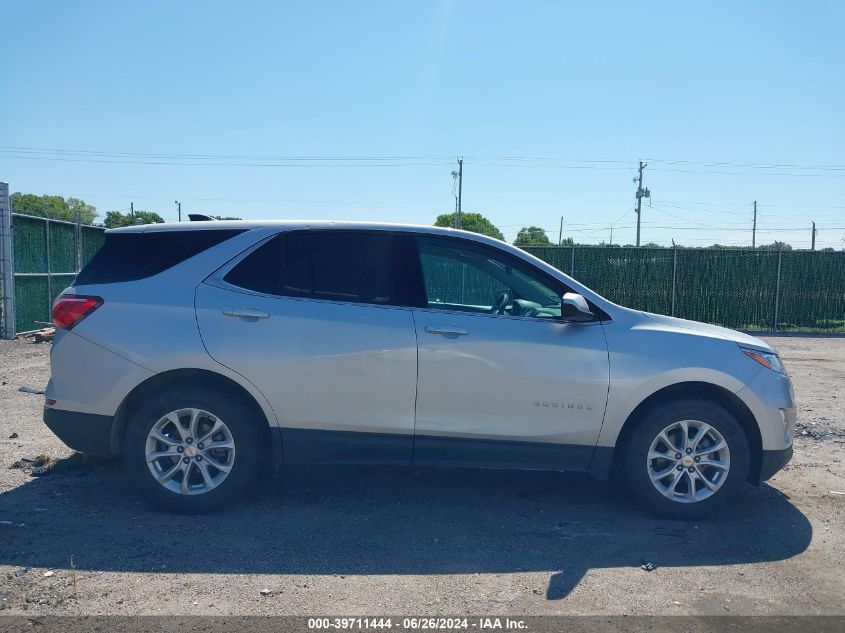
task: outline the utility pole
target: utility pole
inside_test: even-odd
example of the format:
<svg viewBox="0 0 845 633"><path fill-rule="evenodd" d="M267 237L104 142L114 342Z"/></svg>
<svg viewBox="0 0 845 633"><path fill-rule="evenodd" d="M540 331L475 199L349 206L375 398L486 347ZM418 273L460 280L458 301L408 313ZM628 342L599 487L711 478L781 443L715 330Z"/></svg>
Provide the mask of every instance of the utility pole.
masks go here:
<svg viewBox="0 0 845 633"><path fill-rule="evenodd" d="M613 228L611 225L610 230L610 240L609 245L612 246L613 244Z"/></svg>
<svg viewBox="0 0 845 633"><path fill-rule="evenodd" d="M133 225L134 223L135 214L134 211L134 202L130 202L130 216L132 220Z"/></svg>
<svg viewBox="0 0 845 633"><path fill-rule="evenodd" d="M815 250L815 246L817 231L815 222L813 220L812 225L811 250L813 251Z"/></svg>
<svg viewBox="0 0 845 633"><path fill-rule="evenodd" d="M174 201L177 207L178 219L179 222L181 222L181 202L179 201Z"/></svg>
<svg viewBox="0 0 845 633"><path fill-rule="evenodd" d="M636 246L640 247L640 233L641 211L642 199L643 197L650 198L650 191L646 188L644 189L642 185L643 181L643 171L648 164L641 161L639 163L639 176L634 181L639 185L636 192L637 206L636 212L637 216Z"/></svg>
<svg viewBox="0 0 845 633"><path fill-rule="evenodd" d="M461 222L462 218L462 175L463 159L459 157L458 162L459 169L458 170L458 192L457 215L457 228L460 229L463 227Z"/></svg>
<svg viewBox="0 0 845 633"><path fill-rule="evenodd" d="M454 170L450 172L453 179L453 187L452 191L455 205L454 204L453 223L453 228L458 228L458 199L457 186L458 172Z"/></svg>
<svg viewBox="0 0 845 633"><path fill-rule="evenodd" d="M754 207L753 212L753 219L752 240L752 249L756 248L756 235L757 213L757 201L755 200L753 204Z"/></svg>
<svg viewBox="0 0 845 633"><path fill-rule="evenodd" d="M560 247L562 244L562 231L564 220L563 216L561 216L560 221L559 239L558 244Z"/></svg>

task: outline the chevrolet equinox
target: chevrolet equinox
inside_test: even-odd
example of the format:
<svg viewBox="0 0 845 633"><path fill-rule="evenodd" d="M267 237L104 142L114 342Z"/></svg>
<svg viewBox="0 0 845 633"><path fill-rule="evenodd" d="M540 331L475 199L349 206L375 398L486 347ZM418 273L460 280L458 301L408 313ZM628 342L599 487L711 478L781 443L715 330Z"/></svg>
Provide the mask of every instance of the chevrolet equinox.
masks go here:
<svg viewBox="0 0 845 633"><path fill-rule="evenodd" d="M732 330L617 306L539 259L495 239L453 229L368 223L204 221L127 227L106 232L105 244L53 305L56 330L43 420L73 450L123 459L130 478L154 503L176 512L206 512L234 499L258 476L282 465L352 463L585 471L600 477L619 476L642 505L664 516L693 519L729 502L744 484L766 480L790 460L796 412L791 384L777 353L761 340Z"/></svg>

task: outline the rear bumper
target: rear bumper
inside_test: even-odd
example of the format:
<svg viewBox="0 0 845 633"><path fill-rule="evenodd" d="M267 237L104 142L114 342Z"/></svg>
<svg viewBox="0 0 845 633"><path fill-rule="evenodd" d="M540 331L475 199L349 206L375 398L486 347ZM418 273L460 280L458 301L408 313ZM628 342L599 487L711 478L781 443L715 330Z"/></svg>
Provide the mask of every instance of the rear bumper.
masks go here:
<svg viewBox="0 0 845 633"><path fill-rule="evenodd" d="M779 450L766 450L762 451L761 464L759 482L765 481L769 479L789 462L793 456L793 446L791 445L785 449Z"/></svg>
<svg viewBox="0 0 845 633"><path fill-rule="evenodd" d="M45 423L51 431L69 447L81 452L104 457L111 457L111 435L114 418L110 416L76 412L56 409L45 407L43 417Z"/></svg>

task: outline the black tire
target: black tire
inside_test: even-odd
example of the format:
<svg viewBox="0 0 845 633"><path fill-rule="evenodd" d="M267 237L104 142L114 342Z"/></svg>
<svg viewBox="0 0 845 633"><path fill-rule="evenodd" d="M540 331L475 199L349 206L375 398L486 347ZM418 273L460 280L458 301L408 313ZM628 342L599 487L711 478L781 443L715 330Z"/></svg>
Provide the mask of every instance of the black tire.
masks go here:
<svg viewBox="0 0 845 633"><path fill-rule="evenodd" d="M648 509L666 518L689 520L702 517L730 502L746 482L750 464L750 458L748 441L742 427L732 414L723 407L711 401L695 399L684 399L656 407L647 413L639 422L628 437L623 448L623 472L629 489ZM730 452L730 469L721 486L708 498L689 503L672 500L660 493L652 482L648 470L648 451L658 434L672 424L683 420L696 420L710 425L724 438Z"/></svg>
<svg viewBox="0 0 845 633"><path fill-rule="evenodd" d="M159 507L171 512L189 514L204 513L213 511L233 501L256 479L262 454L259 427L252 409L238 398L226 393L194 386L190 386L162 392L150 398L140 405L128 421L123 444L123 455L126 469L130 478L146 497ZM194 408L209 412L225 422L236 447L230 471L217 486L202 494L188 495L169 490L157 482L147 465L145 449L148 434L157 421L170 412L189 408Z"/></svg>

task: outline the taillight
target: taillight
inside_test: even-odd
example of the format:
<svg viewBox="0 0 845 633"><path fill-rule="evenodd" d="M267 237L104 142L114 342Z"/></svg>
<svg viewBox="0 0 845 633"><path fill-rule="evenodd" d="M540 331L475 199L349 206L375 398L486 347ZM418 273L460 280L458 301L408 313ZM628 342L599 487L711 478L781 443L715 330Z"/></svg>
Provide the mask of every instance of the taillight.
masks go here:
<svg viewBox="0 0 845 633"><path fill-rule="evenodd" d="M71 329L103 304L103 299L95 296L87 296L67 294L67 295L62 294L57 298L52 310L52 319L56 326L67 330Z"/></svg>

